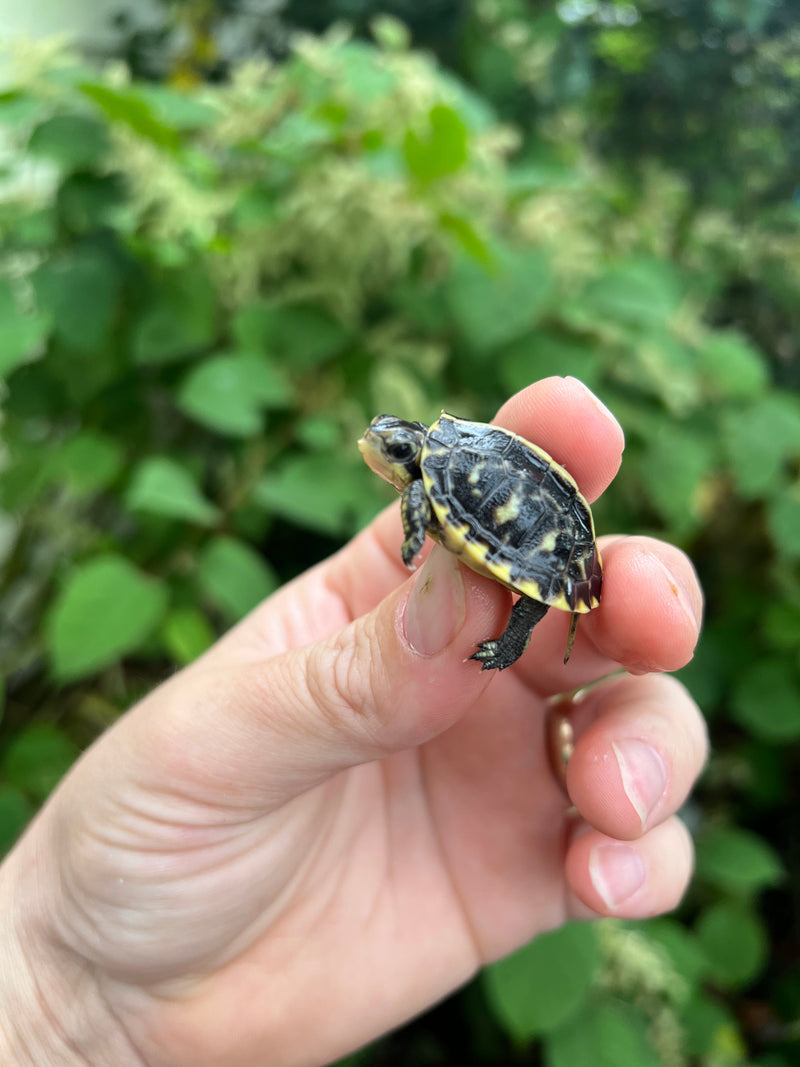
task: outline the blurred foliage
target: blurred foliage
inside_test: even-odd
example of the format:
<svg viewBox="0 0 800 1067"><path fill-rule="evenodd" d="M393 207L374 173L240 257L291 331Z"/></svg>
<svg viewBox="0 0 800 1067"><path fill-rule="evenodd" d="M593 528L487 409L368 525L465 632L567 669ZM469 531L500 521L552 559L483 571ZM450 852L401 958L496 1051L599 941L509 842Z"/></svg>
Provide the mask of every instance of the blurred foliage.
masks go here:
<svg viewBox="0 0 800 1067"><path fill-rule="evenodd" d="M233 19L244 4L174 3L160 37L163 81L134 79L119 62L100 72L47 44L17 48L15 85L0 95L0 375L4 379L0 498L0 708L0 839L6 848L82 747L164 674L190 660L276 586L338 546L389 498L358 458L353 441L379 410L426 421L443 408L486 419L510 393L547 374L574 374L593 388L621 419L628 439L622 473L595 508L598 529L647 532L682 545L694 558L708 595L708 623L695 662L682 674L709 718L715 754L685 816L698 842L698 877L679 915L645 923L566 927L490 967L458 997L351 1062L381 1064L544 1063L551 1067L752 1063L780 1067L796 1062L800 1043L798 791L800 700L800 337L800 229L791 181L798 145L796 5L724 0L708 4L490 0L401 6L407 28L366 3L292 3L264 20L264 57L224 64L219 19ZM335 30L286 42L290 27L348 15L371 41ZM130 33L124 52L142 70L142 40ZM195 29L168 49L177 22ZM408 43L433 48L452 69Z"/></svg>

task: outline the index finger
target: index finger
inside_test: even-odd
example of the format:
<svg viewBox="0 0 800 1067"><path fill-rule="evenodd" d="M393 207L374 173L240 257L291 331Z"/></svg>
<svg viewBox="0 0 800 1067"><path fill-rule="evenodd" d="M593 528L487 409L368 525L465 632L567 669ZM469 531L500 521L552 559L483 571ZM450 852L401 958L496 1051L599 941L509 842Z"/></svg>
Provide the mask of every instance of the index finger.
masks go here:
<svg viewBox="0 0 800 1067"><path fill-rule="evenodd" d="M520 391L503 404L493 422L516 433L542 448L560 465L566 468L578 484L583 495L592 503L607 488L619 470L624 444L624 435L620 424L604 404L578 378L549 377Z"/></svg>

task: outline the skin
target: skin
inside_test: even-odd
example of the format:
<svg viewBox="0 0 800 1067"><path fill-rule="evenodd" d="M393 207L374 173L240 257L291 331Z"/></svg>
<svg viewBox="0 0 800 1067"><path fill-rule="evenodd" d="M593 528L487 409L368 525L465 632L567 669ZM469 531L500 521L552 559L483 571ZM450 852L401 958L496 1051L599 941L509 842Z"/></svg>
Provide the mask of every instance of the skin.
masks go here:
<svg viewBox="0 0 800 1067"><path fill-rule="evenodd" d="M511 596L497 584L473 574L437 546L412 578L400 562L401 525L395 504L339 553L270 598L195 663L157 689L106 733L73 768L0 870L0 1062L12 1064L274 1067L323 1064L398 1025L465 982L480 966L573 917L653 915L676 906L690 878L693 850L676 813L704 763L707 739L699 712L680 683L663 675L688 661L697 639L702 599L692 566L678 549L642 537L601 538L605 577L602 606L583 618L571 661L562 665L568 614L550 611L521 660L501 675L465 661L479 640L504 626ZM571 471L589 500L595 499L616 474L624 442L618 424L578 381L553 377L530 387L504 405L496 421L536 441ZM594 687L575 711L576 744L566 780L578 817L546 762L543 726L548 696L604 677L622 665L631 673Z"/></svg>

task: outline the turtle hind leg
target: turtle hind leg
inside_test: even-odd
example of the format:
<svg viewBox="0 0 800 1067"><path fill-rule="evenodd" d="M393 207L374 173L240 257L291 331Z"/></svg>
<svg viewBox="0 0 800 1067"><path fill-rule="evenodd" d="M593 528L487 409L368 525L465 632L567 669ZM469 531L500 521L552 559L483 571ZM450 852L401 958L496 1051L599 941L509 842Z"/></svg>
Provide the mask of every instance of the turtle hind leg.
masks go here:
<svg viewBox="0 0 800 1067"><path fill-rule="evenodd" d="M499 638L481 642L473 655L469 658L482 663L482 670L493 669L503 670L517 661L526 649L529 643L533 627L543 618L548 609L547 605L522 595L513 607L507 626Z"/></svg>

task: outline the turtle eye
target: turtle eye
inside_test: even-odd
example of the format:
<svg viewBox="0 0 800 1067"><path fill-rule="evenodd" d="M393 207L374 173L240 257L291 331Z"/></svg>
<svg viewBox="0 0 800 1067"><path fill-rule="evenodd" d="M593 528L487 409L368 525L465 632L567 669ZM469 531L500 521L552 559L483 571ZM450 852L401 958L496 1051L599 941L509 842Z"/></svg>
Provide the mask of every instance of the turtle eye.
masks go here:
<svg viewBox="0 0 800 1067"><path fill-rule="evenodd" d="M411 459L414 453L414 448L409 442L394 442L386 446L386 452L390 459L399 463L406 463Z"/></svg>

